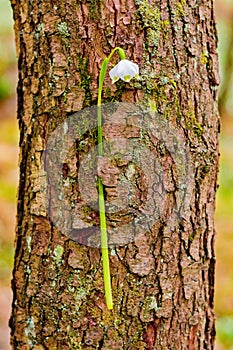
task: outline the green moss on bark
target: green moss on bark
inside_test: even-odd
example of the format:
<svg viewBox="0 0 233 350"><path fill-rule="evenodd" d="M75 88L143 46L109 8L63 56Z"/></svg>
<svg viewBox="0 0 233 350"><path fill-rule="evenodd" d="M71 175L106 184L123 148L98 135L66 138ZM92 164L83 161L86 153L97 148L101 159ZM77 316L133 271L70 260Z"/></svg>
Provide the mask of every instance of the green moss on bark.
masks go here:
<svg viewBox="0 0 233 350"><path fill-rule="evenodd" d="M83 58L81 54L78 54L78 69L80 76L80 87L84 89L85 93L85 97L83 103L83 108L90 106L92 101L92 95L90 86L91 80L92 78L90 74L89 75L88 57Z"/></svg>

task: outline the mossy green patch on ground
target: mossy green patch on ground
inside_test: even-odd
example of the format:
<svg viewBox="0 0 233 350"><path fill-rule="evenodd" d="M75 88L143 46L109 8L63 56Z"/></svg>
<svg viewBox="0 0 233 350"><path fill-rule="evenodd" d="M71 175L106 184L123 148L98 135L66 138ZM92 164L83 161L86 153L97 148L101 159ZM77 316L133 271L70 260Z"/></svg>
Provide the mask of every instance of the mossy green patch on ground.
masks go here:
<svg viewBox="0 0 233 350"><path fill-rule="evenodd" d="M10 202L10 203L15 202L16 198L16 189L15 184L14 182L10 182L4 178L1 178L0 176L0 198L4 199L5 201Z"/></svg>
<svg viewBox="0 0 233 350"><path fill-rule="evenodd" d="M216 216L215 214L217 235L216 236L216 276L215 299L215 311L217 316L220 320L217 324L217 337L219 342L229 345L229 330L232 323L228 318L226 321L225 317L233 317L233 292L233 281L232 258L233 236L233 225L232 221L233 213L233 165L232 161L233 157L233 140L231 135L222 135L220 142L220 169L218 182L219 186L217 193ZM233 349L229 347L224 347L227 349ZM228 330L224 330L225 325ZM231 329L233 333L233 327Z"/></svg>
<svg viewBox="0 0 233 350"><path fill-rule="evenodd" d="M14 250L12 244L9 242L3 242L0 237L0 279L1 285L4 285L9 283L11 278L11 271L13 267L13 260Z"/></svg>
<svg viewBox="0 0 233 350"><path fill-rule="evenodd" d="M217 341L224 346L224 349L227 350L227 349L232 350L233 348L233 314L232 316L222 317L219 318L218 317L216 327L217 325Z"/></svg>

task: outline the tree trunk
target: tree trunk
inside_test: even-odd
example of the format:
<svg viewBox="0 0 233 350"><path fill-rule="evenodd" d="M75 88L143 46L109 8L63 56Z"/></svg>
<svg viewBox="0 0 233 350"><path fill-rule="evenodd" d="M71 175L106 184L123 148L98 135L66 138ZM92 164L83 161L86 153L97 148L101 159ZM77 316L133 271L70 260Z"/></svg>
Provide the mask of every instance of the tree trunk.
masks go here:
<svg viewBox="0 0 233 350"><path fill-rule="evenodd" d="M218 67L216 49L216 31L212 0L201 1L187 0L135 0L85 1L11 0L14 12L19 71L18 96L18 114L20 133L20 179L18 197L18 216L15 259L12 285L14 297L11 322L13 349L107 349L213 349L215 333L213 308L215 259L214 252L214 218L216 183L218 164L218 143L219 121L217 106ZM108 78L104 85L103 101L107 104L104 134L106 143L123 135L130 148L130 158L114 159L114 164L106 164L106 159L102 159L102 180L105 186L106 202L115 203L116 193L122 191L123 209L114 213L109 209L107 216L111 247L110 260L114 307L112 311L108 310L105 303L100 249L98 247L98 211L93 203L98 199L94 182L95 174L89 174L90 164L86 156L96 144L95 122L90 111L94 114L97 101L98 77L102 61L117 46L123 47L128 58L140 66L140 78L129 83L118 82L112 86ZM68 128L77 124L84 133L78 132L67 149L66 157L58 158L64 147ZM89 123L87 135L82 128L86 119ZM112 107L117 119L116 124L109 113ZM83 183L77 179L81 171L85 174ZM135 116L130 123L130 110ZM120 177L121 187L115 183Z"/></svg>

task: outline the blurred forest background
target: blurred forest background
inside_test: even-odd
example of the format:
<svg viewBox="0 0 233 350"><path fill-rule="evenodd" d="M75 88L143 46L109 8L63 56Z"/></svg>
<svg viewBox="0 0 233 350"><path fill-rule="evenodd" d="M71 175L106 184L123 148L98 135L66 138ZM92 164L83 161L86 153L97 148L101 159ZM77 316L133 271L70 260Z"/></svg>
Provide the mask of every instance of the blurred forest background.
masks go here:
<svg viewBox="0 0 233 350"><path fill-rule="evenodd" d="M233 349L233 225L233 0L215 0L219 38L219 55L221 80L219 105L222 123L222 130L220 144L221 151L219 181L220 186L217 195L216 226L217 230L216 249L217 263L216 272L215 310L217 318L217 339L216 350ZM8 0L0 0L0 350L6 350L10 349L9 341L10 335L8 324L11 306L11 272L13 265L15 220L16 214L16 198L18 178L18 126L16 116L16 99L17 67L13 28L12 11Z"/></svg>

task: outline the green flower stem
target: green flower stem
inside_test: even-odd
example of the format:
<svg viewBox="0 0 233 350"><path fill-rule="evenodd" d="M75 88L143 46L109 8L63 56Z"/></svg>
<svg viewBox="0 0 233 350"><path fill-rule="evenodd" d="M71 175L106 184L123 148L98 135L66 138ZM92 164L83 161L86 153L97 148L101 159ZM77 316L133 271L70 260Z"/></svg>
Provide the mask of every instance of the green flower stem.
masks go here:
<svg viewBox="0 0 233 350"><path fill-rule="evenodd" d="M105 206L104 195L104 191L102 181L98 175L98 189L100 221L101 245L103 266L104 282L105 293L106 303L109 310L111 310L113 307L112 293L110 271L108 249L108 241L106 221ZM125 53L121 48L117 47L112 51L108 57L104 59L100 72L99 80L98 93L97 111L98 127L98 156L103 156L103 148L102 127L102 123L101 102L104 79L106 74L108 64L115 51L119 50L118 51L120 59L125 59Z"/></svg>

